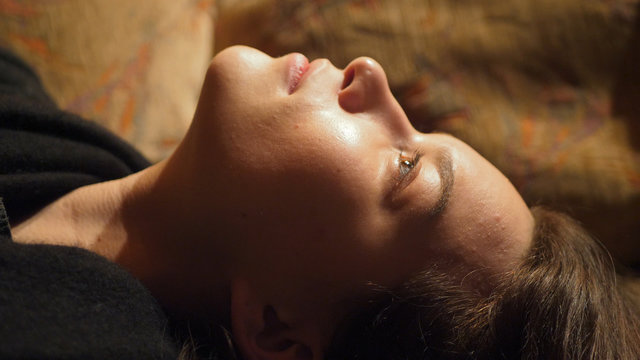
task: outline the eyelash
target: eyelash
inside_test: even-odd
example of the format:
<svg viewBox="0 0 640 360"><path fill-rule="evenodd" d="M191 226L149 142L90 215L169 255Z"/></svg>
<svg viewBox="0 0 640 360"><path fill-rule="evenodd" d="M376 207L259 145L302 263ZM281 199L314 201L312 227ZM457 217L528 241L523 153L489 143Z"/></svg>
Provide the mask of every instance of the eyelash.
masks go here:
<svg viewBox="0 0 640 360"><path fill-rule="evenodd" d="M411 157L406 157L402 151L400 152L399 159L399 180L403 179L413 171L417 166L422 156L422 152L418 150L419 151L415 151Z"/></svg>

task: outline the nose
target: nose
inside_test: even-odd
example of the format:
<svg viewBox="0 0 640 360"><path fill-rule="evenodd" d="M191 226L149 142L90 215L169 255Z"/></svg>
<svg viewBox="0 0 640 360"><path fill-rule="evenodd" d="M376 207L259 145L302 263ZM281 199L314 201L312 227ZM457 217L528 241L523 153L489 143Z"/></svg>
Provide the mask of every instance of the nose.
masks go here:
<svg viewBox="0 0 640 360"><path fill-rule="evenodd" d="M345 111L353 113L363 112L369 110L379 107L384 106L389 97L392 97L388 85L386 75L381 66L373 59L366 57L361 57L352 61L344 70L344 80L342 85L342 89L339 94L339 101L340 105Z"/></svg>
<svg viewBox="0 0 640 360"><path fill-rule="evenodd" d="M365 57L360 57L348 64L344 71L344 78L341 90L338 95L338 101L340 106L346 111L351 113L372 112L379 113L388 121L405 130L413 129L404 112L393 96L389 87L386 75L380 64L371 58Z"/></svg>

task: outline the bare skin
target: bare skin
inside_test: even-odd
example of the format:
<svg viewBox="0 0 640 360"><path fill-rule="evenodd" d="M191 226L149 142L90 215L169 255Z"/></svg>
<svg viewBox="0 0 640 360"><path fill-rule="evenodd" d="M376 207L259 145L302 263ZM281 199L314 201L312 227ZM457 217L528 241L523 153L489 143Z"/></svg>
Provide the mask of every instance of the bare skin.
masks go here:
<svg viewBox="0 0 640 360"><path fill-rule="evenodd" d="M358 58L341 71L323 59L310 64L298 53L274 59L251 48L233 47L215 57L207 74L194 120L187 136L169 159L124 179L85 187L66 195L14 229L16 242L41 242L84 247L124 266L170 307L230 320L235 340L248 359L303 358L320 359L340 318L347 312L349 300L366 295L369 282L393 287L417 272L434 266L447 272L464 286L481 291L491 287L491 277L513 268L529 247L533 222L527 206L507 179L469 146L448 135L418 133L390 93L383 69L370 58Z"/></svg>

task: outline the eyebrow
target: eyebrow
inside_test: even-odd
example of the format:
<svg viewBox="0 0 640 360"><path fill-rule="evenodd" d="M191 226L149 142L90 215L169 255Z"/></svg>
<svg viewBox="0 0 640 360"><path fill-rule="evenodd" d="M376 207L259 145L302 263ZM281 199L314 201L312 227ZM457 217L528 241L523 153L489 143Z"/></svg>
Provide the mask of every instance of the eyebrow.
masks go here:
<svg viewBox="0 0 640 360"><path fill-rule="evenodd" d="M455 178L452 159L450 151L446 149L441 149L438 154L436 160L436 167L441 179L440 192L440 196L434 207L429 212L430 217L436 216L445 210L449 202Z"/></svg>

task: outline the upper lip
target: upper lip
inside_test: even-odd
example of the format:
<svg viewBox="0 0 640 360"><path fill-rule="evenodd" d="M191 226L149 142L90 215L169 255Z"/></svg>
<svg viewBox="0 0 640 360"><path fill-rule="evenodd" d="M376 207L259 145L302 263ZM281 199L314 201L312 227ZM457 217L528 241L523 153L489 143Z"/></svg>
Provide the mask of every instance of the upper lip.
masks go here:
<svg viewBox="0 0 640 360"><path fill-rule="evenodd" d="M301 87L306 80L308 78L330 63L327 59L323 58L315 59L309 63L307 65L303 70L300 75L300 77L294 90Z"/></svg>
<svg viewBox="0 0 640 360"><path fill-rule="evenodd" d="M292 58L289 63L289 94L293 93L296 89L300 83L302 79L304 74L308 71L309 67L309 61L304 55L297 53L292 54Z"/></svg>

